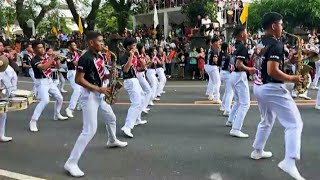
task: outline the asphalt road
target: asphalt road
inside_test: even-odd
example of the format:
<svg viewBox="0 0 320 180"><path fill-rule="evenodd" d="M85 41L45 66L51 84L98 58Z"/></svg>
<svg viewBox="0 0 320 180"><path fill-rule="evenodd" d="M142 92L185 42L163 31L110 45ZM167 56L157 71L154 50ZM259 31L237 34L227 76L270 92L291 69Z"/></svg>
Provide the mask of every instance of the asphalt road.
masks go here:
<svg viewBox="0 0 320 180"><path fill-rule="evenodd" d="M126 139L120 130L126 116L128 107L128 95L124 92L120 92L119 103L113 107L117 116L118 134L119 139L128 141L129 147L122 149L106 149L106 132L104 126L104 122L100 120L97 134L89 145L80 161L79 166L86 174L82 179L87 180L203 180L207 179L222 180L290 180L291 178L277 168L277 164L284 158L284 129L277 121L265 149L272 151L274 155L271 159L258 161L254 161L249 158L252 148L251 148L259 119L259 113L257 107L253 102L245 120L243 131L251 136L247 139L237 139L228 135L230 129L224 126L226 119L218 110L219 106L209 104L204 94L206 82L192 81L181 81L177 82L169 81L166 87L166 91L158 105L152 107L150 114L143 117L148 120L148 124L133 129L134 139ZM63 166L82 128L82 115L80 111L76 113L75 118L62 122L53 121L53 102L45 109L39 121L39 133L32 133L28 131L28 124L36 104L35 102L27 110L9 113L7 123L7 135L15 138L9 143L0 143L0 169L46 179L62 180L67 179L73 179L63 170ZM320 112L314 109L314 101L307 102L298 100L301 106L299 106L304 122L304 127L302 139L302 159L298 164L301 174L310 180L319 180L320 148L319 144ZM29 79L20 78L19 89L30 89L32 85ZM64 110L71 93L70 85L65 87L69 92L64 94ZM317 91L310 91L311 97L315 99ZM11 179L0 175L0 179Z"/></svg>

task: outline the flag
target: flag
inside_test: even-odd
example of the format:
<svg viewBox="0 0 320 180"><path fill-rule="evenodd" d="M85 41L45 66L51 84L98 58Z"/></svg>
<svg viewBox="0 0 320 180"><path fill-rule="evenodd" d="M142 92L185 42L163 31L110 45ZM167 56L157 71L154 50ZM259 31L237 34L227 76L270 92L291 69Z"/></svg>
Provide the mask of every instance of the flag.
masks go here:
<svg viewBox="0 0 320 180"><path fill-rule="evenodd" d="M6 33L6 37L9 39L11 33L10 30L10 26L8 21L7 24L7 28Z"/></svg>
<svg viewBox="0 0 320 180"><path fill-rule="evenodd" d="M52 28L52 32L56 37L58 34L58 32L55 26L53 26Z"/></svg>
<svg viewBox="0 0 320 180"><path fill-rule="evenodd" d="M249 5L248 2L246 2L242 11L240 18L241 23L243 24L247 21L248 15L248 9Z"/></svg>
<svg viewBox="0 0 320 180"><path fill-rule="evenodd" d="M153 16L154 28L156 28L158 26L159 22L158 15L157 11L156 4L154 4L154 18Z"/></svg>
<svg viewBox="0 0 320 180"><path fill-rule="evenodd" d="M78 25L79 31L82 35L83 33L83 27L82 23L81 18L79 15L78 18L79 16L78 21Z"/></svg>

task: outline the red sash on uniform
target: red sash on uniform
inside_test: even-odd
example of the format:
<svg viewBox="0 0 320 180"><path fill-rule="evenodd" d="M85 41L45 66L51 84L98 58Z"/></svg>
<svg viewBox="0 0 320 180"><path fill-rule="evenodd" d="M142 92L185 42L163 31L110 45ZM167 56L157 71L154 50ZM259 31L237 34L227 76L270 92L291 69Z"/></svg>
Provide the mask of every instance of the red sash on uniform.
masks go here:
<svg viewBox="0 0 320 180"><path fill-rule="evenodd" d="M132 66L135 72L135 75L137 75L138 70L137 72L138 66L138 60L137 56L133 56L132 60L131 61Z"/></svg>
<svg viewBox="0 0 320 180"><path fill-rule="evenodd" d="M42 70L43 74L48 78L51 77L51 72L52 74L51 67L47 68L46 70ZM46 64L49 60L50 62L50 57L46 54L44 59L39 63L44 64ZM52 62L51 66L56 66L56 62L54 60L53 63Z"/></svg>
<svg viewBox="0 0 320 180"><path fill-rule="evenodd" d="M98 73L101 81L102 82L108 78L105 76L104 65L104 60L102 56L97 57L99 58L95 57L94 58L93 60Z"/></svg>

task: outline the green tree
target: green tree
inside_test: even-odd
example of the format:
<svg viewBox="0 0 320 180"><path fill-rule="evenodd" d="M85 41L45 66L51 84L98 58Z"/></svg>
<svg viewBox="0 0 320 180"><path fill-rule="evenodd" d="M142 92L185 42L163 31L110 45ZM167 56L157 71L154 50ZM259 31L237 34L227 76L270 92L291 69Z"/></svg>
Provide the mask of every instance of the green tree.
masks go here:
<svg viewBox="0 0 320 180"><path fill-rule="evenodd" d="M128 0L109 0L110 5L113 7L114 11L114 15L117 19L118 32L121 33L123 32L125 28L130 28L128 27L130 24L130 16L134 14L136 8L139 7L140 3L141 3L140 1Z"/></svg>
<svg viewBox="0 0 320 180"><path fill-rule="evenodd" d="M200 15L203 17L206 15L208 15L211 20L216 20L217 16L217 10L212 0L190 0L190 2L182 7L182 13L186 15L188 17L190 25L191 23L193 26L196 22L196 18L199 14Z"/></svg>
<svg viewBox="0 0 320 180"><path fill-rule="evenodd" d="M115 12L113 8L109 3L105 3L98 11L98 12L96 20L96 25L99 30L105 32L107 31L113 33L117 32L118 26L117 21L117 17L115 16Z"/></svg>
<svg viewBox="0 0 320 180"><path fill-rule="evenodd" d="M1 1L0 4L0 17L3 17L1 18L0 19L0 28L2 28L6 27L7 23L12 24L14 23L15 19L15 8L12 6L4 6L4 2Z"/></svg>
<svg viewBox="0 0 320 180"><path fill-rule="evenodd" d="M256 0L249 5L248 27L250 31L255 32L262 29L261 24L263 15L268 12L277 12L283 15L285 24L284 23L284 28L288 31L292 31L295 27L299 26L303 27L307 29L311 29L318 26L320 22L320 0L280 0L282 1L276 0Z"/></svg>
<svg viewBox="0 0 320 180"><path fill-rule="evenodd" d="M52 27L56 27L56 28L61 30L65 33L70 33L71 31L67 26L66 19L59 14L59 12L56 8L56 10L49 11L43 20L38 24L37 29L37 33L40 35L45 35L47 36L51 34Z"/></svg>
<svg viewBox="0 0 320 180"><path fill-rule="evenodd" d="M30 19L34 20L35 28L41 22L47 12L55 8L57 4L57 0L44 1L38 0L26 0L28 1L22 0L17 0L12 4L14 4L16 12L16 18L23 32L27 37L31 37L32 35L32 29L27 25L27 21Z"/></svg>
<svg viewBox="0 0 320 180"><path fill-rule="evenodd" d="M79 2L87 6L90 6L91 8L90 12L89 13L86 17L81 17L82 25L84 26L85 22L87 25L87 27L83 27L84 29L84 31L93 30L94 30L96 24L96 20L98 12L101 2L101 0L92 0L91 4L90 2L89 4L89 0L80 0ZM81 10L81 7L77 12L77 8L75 2L74 4L74 0L66 0L68 7L70 10L73 16L74 21L78 24L79 15Z"/></svg>

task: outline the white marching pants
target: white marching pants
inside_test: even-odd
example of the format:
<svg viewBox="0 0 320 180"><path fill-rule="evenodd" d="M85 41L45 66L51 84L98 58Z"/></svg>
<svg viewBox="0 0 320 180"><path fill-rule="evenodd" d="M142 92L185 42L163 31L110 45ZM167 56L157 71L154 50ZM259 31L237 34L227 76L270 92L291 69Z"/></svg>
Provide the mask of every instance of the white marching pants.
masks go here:
<svg viewBox="0 0 320 180"><path fill-rule="evenodd" d="M156 98L157 96L158 80L156 76L156 70L154 69L147 69L147 78L151 88L152 94L152 99Z"/></svg>
<svg viewBox="0 0 320 180"><path fill-rule="evenodd" d="M211 65L205 65L205 70L207 73L209 77L209 81L207 87L206 95L213 97L217 100L220 99L220 90L221 82L219 72L219 68L217 66Z"/></svg>
<svg viewBox="0 0 320 180"><path fill-rule="evenodd" d="M163 91L167 80L166 77L164 70L164 68L157 68L156 71L157 76L158 74L158 78L159 82L158 80L157 93L156 92L157 96L161 96L161 95Z"/></svg>
<svg viewBox="0 0 320 180"><path fill-rule="evenodd" d="M143 102L144 103L142 107L142 109L146 109L148 105L152 99L153 93L152 95L152 90L149 84L146 79L145 74L145 72L138 72L137 77L139 81L141 87L145 94L145 98Z"/></svg>
<svg viewBox="0 0 320 180"><path fill-rule="evenodd" d="M39 118L42 112L49 102L50 98L49 97L49 93L56 99L55 106L54 115L56 115L60 114L61 109L63 101L63 98L59 90L55 84L53 82L51 78L45 78L41 79L36 79L36 83L38 84L38 90L40 101L40 102L36 107L31 119L37 121Z"/></svg>
<svg viewBox="0 0 320 180"><path fill-rule="evenodd" d="M320 89L319 89L317 94L316 105L319 106L320 106Z"/></svg>
<svg viewBox="0 0 320 180"><path fill-rule="evenodd" d="M233 91L231 83L231 73L229 71L221 70L220 72L221 82L225 84L225 91L222 100L222 106L225 110L226 112L230 113L231 110L231 106L233 97Z"/></svg>
<svg viewBox="0 0 320 180"><path fill-rule="evenodd" d="M253 147L258 150L264 150L265 145L271 132L272 128L276 118L278 119L281 124L285 129L285 154L286 158L300 159L301 137L302 130L303 124L300 113L296 104L288 90L286 88L284 84L276 83L270 83L262 85L254 85L254 93L257 99L258 104L261 115L261 121L258 126L256 135Z"/></svg>
<svg viewBox="0 0 320 180"><path fill-rule="evenodd" d="M34 76L34 72L32 68L29 69L29 74L33 81L33 85L32 94L33 96L37 96L37 90L38 88L37 87L36 80Z"/></svg>
<svg viewBox="0 0 320 180"><path fill-rule="evenodd" d="M62 73L63 72L58 72L59 81L59 85L58 88L61 89L59 90L64 89L65 83L65 79Z"/></svg>
<svg viewBox="0 0 320 180"><path fill-rule="evenodd" d="M74 110L76 108L78 100L80 96L81 92L81 86L77 85L75 81L76 70L69 70L67 73L67 77L73 90L73 92L71 96L70 102L68 107L70 108L68 109Z"/></svg>
<svg viewBox="0 0 320 180"><path fill-rule="evenodd" d="M83 87L81 93L80 102L82 107L83 123L83 128L81 133L76 142L68 160L69 163L77 164L80 158L86 147L91 140L94 136L97 130L97 117L99 107L102 112L102 117L105 122L108 135L109 142L113 142L117 139L116 136L116 117L110 105L109 105L103 100L103 96L99 93L95 93L84 88Z"/></svg>
<svg viewBox="0 0 320 180"><path fill-rule="evenodd" d="M3 137L5 134L5 127L6 123L7 113L0 113L0 137Z"/></svg>
<svg viewBox="0 0 320 180"><path fill-rule="evenodd" d="M242 128L245 117L250 106L250 95L248 83L247 76L246 72L232 72L231 75L231 82L232 88L234 92L234 101L235 101L229 116L228 121L232 123L232 129L237 130L241 130Z"/></svg>
<svg viewBox="0 0 320 180"><path fill-rule="evenodd" d="M319 60L315 62L316 70L316 72L313 83L314 86L317 86L320 76L320 60Z"/></svg>
<svg viewBox="0 0 320 180"><path fill-rule="evenodd" d="M140 118L141 118L142 108L144 99L144 95L141 87L137 78L132 78L128 79L125 79L124 82L124 88L127 92L129 96L131 104L128 110L128 112L124 126L131 129L135 126L136 121Z"/></svg>

